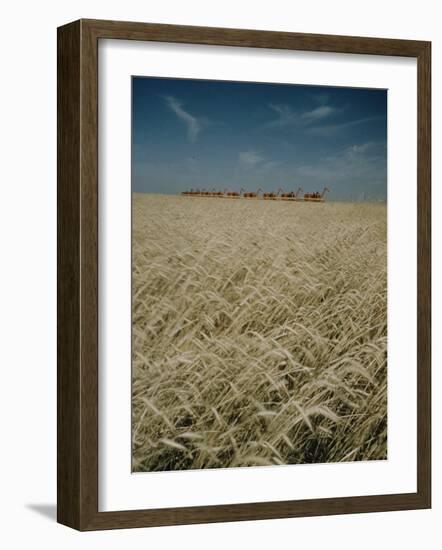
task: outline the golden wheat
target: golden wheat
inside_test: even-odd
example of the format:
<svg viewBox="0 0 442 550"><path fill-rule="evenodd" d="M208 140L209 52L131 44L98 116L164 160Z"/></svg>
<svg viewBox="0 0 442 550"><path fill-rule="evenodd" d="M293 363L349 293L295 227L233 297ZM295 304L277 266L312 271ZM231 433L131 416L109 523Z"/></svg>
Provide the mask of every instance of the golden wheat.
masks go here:
<svg viewBox="0 0 442 550"><path fill-rule="evenodd" d="M132 438L134 471L168 470L385 459L387 451L387 351L386 206L382 204L313 204L196 198L142 194L133 196L133 331Z"/></svg>

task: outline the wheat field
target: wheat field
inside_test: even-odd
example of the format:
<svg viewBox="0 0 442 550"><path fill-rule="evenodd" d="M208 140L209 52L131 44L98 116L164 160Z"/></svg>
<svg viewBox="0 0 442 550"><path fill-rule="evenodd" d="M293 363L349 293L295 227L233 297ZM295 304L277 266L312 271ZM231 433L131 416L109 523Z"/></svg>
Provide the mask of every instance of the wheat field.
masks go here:
<svg viewBox="0 0 442 550"><path fill-rule="evenodd" d="M387 221L385 204L353 203L327 203L321 204L133 194L132 413L132 471L153 471L387 459Z"/></svg>

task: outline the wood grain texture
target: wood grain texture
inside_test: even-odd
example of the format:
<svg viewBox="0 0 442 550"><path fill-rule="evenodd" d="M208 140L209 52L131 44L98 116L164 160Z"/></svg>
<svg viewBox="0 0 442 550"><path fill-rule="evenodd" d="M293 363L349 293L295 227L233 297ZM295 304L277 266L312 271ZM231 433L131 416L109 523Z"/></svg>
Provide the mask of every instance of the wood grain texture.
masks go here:
<svg viewBox="0 0 442 550"><path fill-rule="evenodd" d="M378 55L395 55L417 57L422 49L424 42L409 40L400 40L390 39L297 33L221 28L155 24L131 22L91 20L82 20L92 34L101 38L182 43L247 47L297 50L321 52L352 53Z"/></svg>
<svg viewBox="0 0 442 550"><path fill-rule="evenodd" d="M79 259L80 221L79 187L80 173L80 23L76 22L58 31L58 69L57 96L58 107L57 128L58 134L57 169L57 324L57 443L58 447L57 460L57 517L59 522L75 527L79 527L79 509L81 500L80 487L80 452L79 427L81 410L80 391L79 353L80 311L79 297L80 285L80 263Z"/></svg>
<svg viewBox="0 0 442 550"><path fill-rule="evenodd" d="M418 490L431 508L431 43L425 43L418 58L418 128L417 187L418 229L417 268L418 272L417 307L417 407L418 479Z"/></svg>
<svg viewBox="0 0 442 550"><path fill-rule="evenodd" d="M430 368L431 343L430 216L431 194L431 96L430 92L431 50L429 42L230 29L210 28L109 21L81 20L58 28L58 386L58 522L80 530L105 529L322 515L428 508L431 504L431 391ZM129 511L98 512L98 120L98 41L103 38L328 52L417 57L418 63L418 393L418 450L417 493L292 501Z"/></svg>

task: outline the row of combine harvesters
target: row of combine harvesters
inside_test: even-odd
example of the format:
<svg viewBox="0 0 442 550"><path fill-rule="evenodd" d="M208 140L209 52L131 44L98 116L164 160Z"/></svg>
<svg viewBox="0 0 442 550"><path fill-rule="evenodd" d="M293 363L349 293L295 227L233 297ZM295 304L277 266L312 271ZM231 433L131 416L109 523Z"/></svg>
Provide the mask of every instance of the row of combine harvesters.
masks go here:
<svg viewBox="0 0 442 550"><path fill-rule="evenodd" d="M248 191L242 188L239 192L226 189L223 191L218 191L213 188L211 192L205 189L191 189L187 191L183 191L180 195L196 197L210 197L219 198L242 199L254 199L269 200L292 201L319 202L325 202L325 193L331 191L325 186L322 192L323 193L315 192L304 193L302 188L298 188L297 192L291 191L286 193L281 187L275 192L265 192L260 188L255 192Z"/></svg>

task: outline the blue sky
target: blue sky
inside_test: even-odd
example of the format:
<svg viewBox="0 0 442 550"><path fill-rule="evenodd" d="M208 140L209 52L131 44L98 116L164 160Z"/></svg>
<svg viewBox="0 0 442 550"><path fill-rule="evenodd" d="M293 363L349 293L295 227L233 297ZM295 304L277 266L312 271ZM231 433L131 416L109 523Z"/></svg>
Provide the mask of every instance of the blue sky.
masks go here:
<svg viewBox="0 0 442 550"><path fill-rule="evenodd" d="M134 77L132 115L132 188L134 192L165 193L178 193L188 188L246 189L271 191L281 187L289 191L302 187L306 192L320 190L326 185L331 189L330 200L385 200L387 191L387 90L381 90L297 85Z"/></svg>

